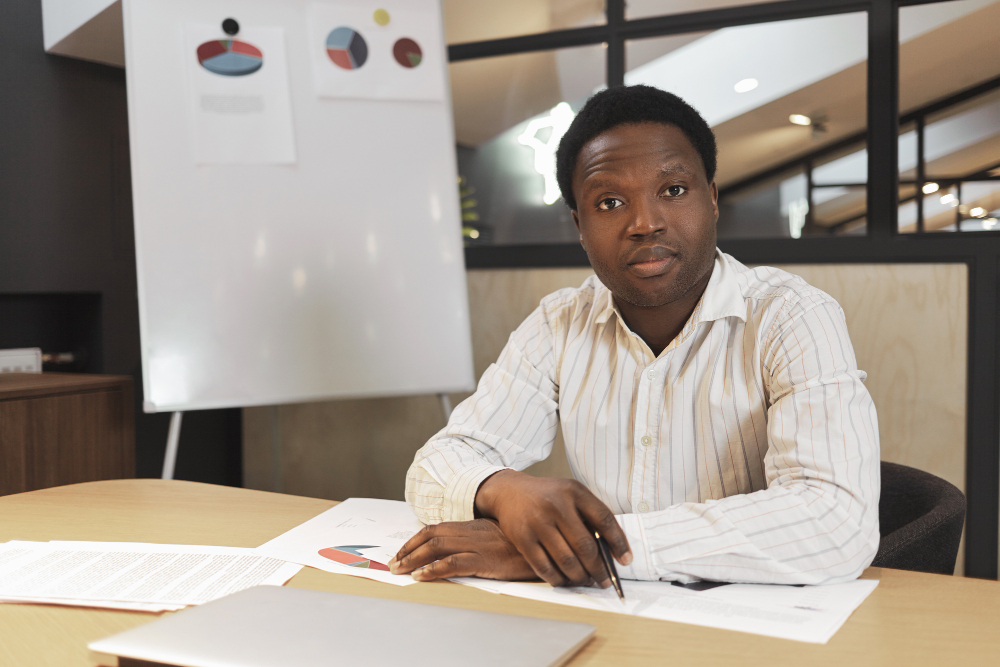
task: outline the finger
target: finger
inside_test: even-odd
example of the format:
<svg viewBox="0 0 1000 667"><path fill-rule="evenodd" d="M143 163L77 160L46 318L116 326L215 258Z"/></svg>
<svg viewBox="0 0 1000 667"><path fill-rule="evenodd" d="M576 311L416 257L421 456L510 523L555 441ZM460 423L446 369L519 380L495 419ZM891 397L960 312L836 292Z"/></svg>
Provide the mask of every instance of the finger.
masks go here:
<svg viewBox="0 0 1000 667"><path fill-rule="evenodd" d="M438 560L457 553L477 551L475 541L463 536L435 535L402 558L397 560L392 560L388 565L392 574L405 574Z"/></svg>
<svg viewBox="0 0 1000 667"><path fill-rule="evenodd" d="M430 581L459 576L475 576L479 568L479 558L477 554L465 552L453 554L422 567L412 572L413 578L419 581Z"/></svg>
<svg viewBox="0 0 1000 667"><path fill-rule="evenodd" d="M556 566L543 546L535 540L533 543L526 548L520 550L525 559L539 578L555 587L568 585L568 581L560 569Z"/></svg>
<svg viewBox="0 0 1000 667"><path fill-rule="evenodd" d="M599 532L607 541L612 553L623 566L632 563L633 556L626 535L616 519L614 513L594 495L588 492L577 500L577 506L584 520L589 527Z"/></svg>
<svg viewBox="0 0 1000 667"><path fill-rule="evenodd" d="M575 521L567 519L559 524L560 530L567 545L571 548L581 567L592 581L604 588L610 586L610 574L601 554L593 531L584 524L582 517L577 516Z"/></svg>
<svg viewBox="0 0 1000 667"><path fill-rule="evenodd" d="M425 526L409 539L404 544L390 561L398 561L430 539L432 539L438 529L437 525Z"/></svg>
<svg viewBox="0 0 1000 667"><path fill-rule="evenodd" d="M391 560L398 561L423 544L435 537L443 536L462 535L467 534L469 522L442 522L442 523L425 526L413 536L405 543Z"/></svg>
<svg viewBox="0 0 1000 667"><path fill-rule="evenodd" d="M593 581L590 574L559 528L553 527L552 531L543 536L541 540L543 546L552 560L567 580L567 584L579 586L588 585ZM586 531L581 522L579 522L581 530Z"/></svg>

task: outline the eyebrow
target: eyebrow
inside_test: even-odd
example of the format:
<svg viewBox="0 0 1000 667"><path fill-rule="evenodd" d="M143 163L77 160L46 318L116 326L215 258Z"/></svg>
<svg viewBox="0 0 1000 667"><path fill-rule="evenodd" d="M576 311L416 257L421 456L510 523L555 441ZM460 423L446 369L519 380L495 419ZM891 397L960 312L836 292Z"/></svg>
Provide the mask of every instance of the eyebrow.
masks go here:
<svg viewBox="0 0 1000 667"><path fill-rule="evenodd" d="M690 169L689 170L685 164L678 162L673 162L663 165L659 171L660 176L670 176L676 174L682 174L693 177L694 175Z"/></svg>

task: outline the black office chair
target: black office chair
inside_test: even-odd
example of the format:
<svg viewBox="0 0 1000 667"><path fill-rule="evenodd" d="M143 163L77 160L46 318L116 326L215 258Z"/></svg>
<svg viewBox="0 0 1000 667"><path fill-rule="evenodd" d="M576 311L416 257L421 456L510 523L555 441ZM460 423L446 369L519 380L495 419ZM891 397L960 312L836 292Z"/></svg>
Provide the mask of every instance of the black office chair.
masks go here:
<svg viewBox="0 0 1000 667"><path fill-rule="evenodd" d="M902 465L883 461L881 465L881 496L879 504L880 544L872 566L952 575L954 571L966 510L966 500L964 494L952 484L931 474Z"/></svg>

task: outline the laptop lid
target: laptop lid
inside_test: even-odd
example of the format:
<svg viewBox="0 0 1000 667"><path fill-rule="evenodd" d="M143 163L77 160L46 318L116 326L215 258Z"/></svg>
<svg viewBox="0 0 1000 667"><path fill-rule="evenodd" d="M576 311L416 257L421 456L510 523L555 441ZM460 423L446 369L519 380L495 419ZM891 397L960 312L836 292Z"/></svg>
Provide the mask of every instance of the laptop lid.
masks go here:
<svg viewBox="0 0 1000 667"><path fill-rule="evenodd" d="M563 664L592 638L595 628L589 625L286 587L258 586L185 610L87 645L93 652L148 662L189 667L265 667L393 664L410 666L427 665L505 665L546 666Z"/></svg>

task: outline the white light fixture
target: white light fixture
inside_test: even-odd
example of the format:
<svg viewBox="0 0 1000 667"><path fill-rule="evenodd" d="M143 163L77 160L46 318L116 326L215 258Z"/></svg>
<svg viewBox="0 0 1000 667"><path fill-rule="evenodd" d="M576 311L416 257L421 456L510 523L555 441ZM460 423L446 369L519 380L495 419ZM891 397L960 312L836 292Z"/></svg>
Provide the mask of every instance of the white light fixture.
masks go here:
<svg viewBox="0 0 1000 667"><path fill-rule="evenodd" d="M946 193L940 197L940 203L946 205L955 203L956 199L954 195L950 193Z"/></svg>
<svg viewBox="0 0 1000 667"><path fill-rule="evenodd" d="M985 208L976 206L969 211L970 215L974 217L983 217L987 214Z"/></svg>
<svg viewBox="0 0 1000 667"><path fill-rule="evenodd" d="M470 238L475 239L479 238L480 234L478 230L474 229L472 229L469 233Z"/></svg>
<svg viewBox="0 0 1000 667"><path fill-rule="evenodd" d="M812 124L811 118L807 116L799 114L793 114L789 116L789 121L793 124L803 126L808 126Z"/></svg>
<svg viewBox="0 0 1000 667"><path fill-rule="evenodd" d="M997 218L985 218L982 223L984 229L989 230L993 229L997 224L998 221Z"/></svg>
<svg viewBox="0 0 1000 667"><path fill-rule="evenodd" d="M928 182L923 185L922 190L923 194L931 194L939 190L939 184L935 182Z"/></svg>
<svg viewBox="0 0 1000 667"><path fill-rule="evenodd" d="M757 79L753 78L747 78L737 82L734 86L735 92L740 93L748 92L758 87L759 83Z"/></svg>

